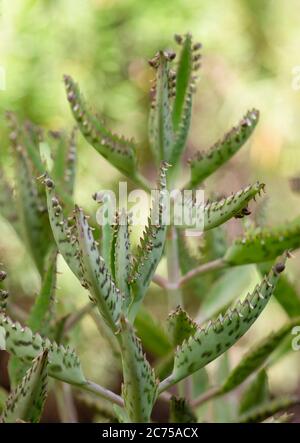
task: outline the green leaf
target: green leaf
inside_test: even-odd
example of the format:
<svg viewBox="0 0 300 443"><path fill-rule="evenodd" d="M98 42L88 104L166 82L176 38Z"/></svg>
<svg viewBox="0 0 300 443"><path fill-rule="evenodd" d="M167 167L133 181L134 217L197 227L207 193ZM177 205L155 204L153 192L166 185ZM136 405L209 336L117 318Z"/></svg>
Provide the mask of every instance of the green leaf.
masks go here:
<svg viewBox="0 0 300 443"><path fill-rule="evenodd" d="M154 371L146 359L141 346L141 342L135 334L132 327L123 315L120 319L120 334L123 369L123 378L122 394L124 399L126 412L129 418L130 422L149 422L150 416L154 402L156 398L158 384L155 378Z"/></svg>
<svg viewBox="0 0 300 443"><path fill-rule="evenodd" d="M234 217L242 217L245 209L246 209L249 202L257 197L264 189L265 185L257 182L256 184L250 185L244 189L239 191L224 199L210 203L206 203L195 204L194 202L190 202L190 208L194 216L195 220L199 219L200 227L203 220L203 225L204 231L212 229L224 223ZM183 225L182 228L188 228L191 226Z"/></svg>
<svg viewBox="0 0 300 443"><path fill-rule="evenodd" d="M14 229L18 235L22 238L21 233L21 229L19 221L19 217L18 212L16 206L16 201L13 190L6 178L3 171L0 168L0 210L1 216L5 218L10 224Z"/></svg>
<svg viewBox="0 0 300 443"><path fill-rule="evenodd" d="M298 216L297 218L283 226L272 228L267 228L257 229L255 232L247 234L243 237L235 240L233 244L229 248L223 259L230 265L237 265L270 261L287 250L292 250L298 248L300 245L300 219Z"/></svg>
<svg viewBox="0 0 300 443"><path fill-rule="evenodd" d="M284 270L284 263L278 262L271 271L255 289L250 295L249 293L243 302L239 301L233 310L229 309L223 318L222 316L215 320L210 322L204 327L199 328L196 333L187 340L176 350L173 371L171 375L160 384L160 391L161 391L176 383L206 365L213 360L226 351L245 334L258 317L266 305L270 298L276 285L279 275Z"/></svg>
<svg viewBox="0 0 300 443"><path fill-rule="evenodd" d="M133 295L133 299L130 308L129 318L133 321L140 305L150 284L155 271L160 261L163 251L166 237L167 225L163 219L164 202L166 187L166 172L168 165L163 161L160 170L160 179L158 193L158 198L154 203L156 208L152 208L152 213L148 220L148 224L145 229L143 236L140 241L137 253L134 258L134 264L131 271L129 282L132 287Z"/></svg>
<svg viewBox="0 0 300 443"><path fill-rule="evenodd" d="M114 280L117 286L120 290L124 297L124 305L125 313L128 309L131 301L130 287L128 281L129 281L131 266L131 253L129 231L129 224L128 217L123 210L120 215L117 215L114 236L115 237L114 244Z"/></svg>
<svg viewBox="0 0 300 443"><path fill-rule="evenodd" d="M4 423L14 423L20 420L27 422L38 422L42 413L43 407L46 399L48 378L47 370L48 360L48 350L45 350L35 358L31 367L26 373L20 384L16 388L9 396L2 414L0 421Z"/></svg>
<svg viewBox="0 0 300 443"><path fill-rule="evenodd" d="M188 339L192 335L194 335L197 329L197 326L183 309L179 305L176 310L169 314L167 321L167 329L170 339L174 346L181 345L183 341Z"/></svg>
<svg viewBox="0 0 300 443"><path fill-rule="evenodd" d="M289 280L287 276L283 276L279 281L274 293L276 299L285 311L290 318L300 317L300 298L296 289L292 283ZM258 265L259 271L265 273L269 270L270 266L269 264L263 264Z"/></svg>
<svg viewBox="0 0 300 443"><path fill-rule="evenodd" d="M2 414L4 408L8 395L7 391L4 388L0 387L0 414Z"/></svg>
<svg viewBox="0 0 300 443"><path fill-rule="evenodd" d="M186 34L183 38L180 38L182 46L176 74L175 98L172 110L172 116L175 136L170 161L171 165L176 165L184 148L185 148L191 121L192 105L192 96L195 89L196 72L200 66L198 62L201 56L198 51L200 49L201 45L197 43L193 45L192 41L192 37L190 34Z"/></svg>
<svg viewBox="0 0 300 443"><path fill-rule="evenodd" d="M191 408L188 404L184 398L177 398L174 396L172 396L170 404L170 418L169 422L172 423L197 423L197 419Z"/></svg>
<svg viewBox="0 0 300 443"><path fill-rule="evenodd" d="M76 140L76 132L75 127L69 136L64 133L53 132L50 134L57 144L53 168L51 172L56 183L64 189L65 193L69 194L69 196L73 196L76 171L76 155L77 151Z"/></svg>
<svg viewBox="0 0 300 443"><path fill-rule="evenodd" d="M123 295L113 281L110 273L102 257L100 256L92 231L82 210L76 206L75 209L75 215L78 237L79 256L82 268L85 288L88 288L92 296L92 300L97 306L101 315L114 332L117 328L117 323L122 309L123 299Z"/></svg>
<svg viewBox="0 0 300 443"><path fill-rule="evenodd" d="M27 323L33 332L38 332L44 336L48 336L49 332L50 323L53 318L54 314L54 310L57 271L56 269L57 253L56 249L51 252L48 258L48 264L44 276L41 289L39 294L30 312L29 317Z"/></svg>
<svg viewBox="0 0 300 443"><path fill-rule="evenodd" d="M229 376L222 388L223 393L230 391L242 383L248 376L261 367L270 355L280 344L294 326L299 324L300 319L297 318L284 325L280 330L268 336L249 350ZM255 291L259 291L258 287Z"/></svg>
<svg viewBox="0 0 300 443"><path fill-rule="evenodd" d="M5 349L11 354L16 356L25 362L30 362L40 354L45 349L49 349L48 359L49 363L48 367L49 375L60 380L76 385L84 384L86 381L82 372L79 359L73 350L68 347L63 346L51 341L47 338L42 338L38 333L34 334L28 327L23 328L19 323L15 323L8 317L0 312L0 331L5 329Z"/></svg>
<svg viewBox="0 0 300 443"><path fill-rule="evenodd" d="M96 115L89 111L86 105L83 97L79 90L78 86L71 77L66 75L64 78L67 95L73 115L78 124L80 130L88 142L105 158L113 165L123 173L130 176L135 175L136 167L136 156L135 152L136 148L134 142L118 136L107 130L99 120Z"/></svg>
<svg viewBox="0 0 300 443"><path fill-rule="evenodd" d="M241 148L251 135L258 121L259 113L257 110L253 109L252 111L248 111L247 113L237 126L232 128L227 134L205 153L198 151L190 161L191 173L191 179L189 185L185 188L190 189L196 187L205 179L214 172L227 161Z"/></svg>
<svg viewBox="0 0 300 443"><path fill-rule="evenodd" d="M101 235L100 252L112 275L114 278L114 255L115 249L114 226L112 225L112 221L115 215L115 207L112 195L108 192L105 193L95 193L93 196L94 200L101 205L97 214L97 218L98 222L101 226ZM100 219L99 221L98 216Z"/></svg>
<svg viewBox="0 0 300 443"><path fill-rule="evenodd" d="M240 423L254 423L261 422L273 415L289 408L292 406L300 404L300 398L295 396L285 396L272 400L254 408L239 417L237 421Z"/></svg>
<svg viewBox="0 0 300 443"><path fill-rule="evenodd" d="M255 377L244 392L240 400L240 404L239 413L242 414L246 413L254 407L261 405L269 400L268 379L267 374L265 370L261 370Z"/></svg>
<svg viewBox="0 0 300 443"><path fill-rule="evenodd" d="M151 146L154 153L159 161L163 160L168 162L170 160L174 139L173 127L171 111L170 97L172 93L172 89L170 75L170 69L169 67L171 55L167 52L160 51L149 63L156 69L156 75L153 100L149 118L149 137Z"/></svg>
<svg viewBox="0 0 300 443"><path fill-rule="evenodd" d="M49 223L47 217L45 201L45 195L41 195L41 192L36 181L33 167L22 145L14 145L15 170L17 193L17 204L21 224L23 231L23 238L27 244L32 256L39 271L42 275L44 264L44 259L49 247L51 241L51 237Z"/></svg>
<svg viewBox="0 0 300 443"><path fill-rule="evenodd" d="M144 348L155 357L162 357L169 353L173 348L168 336L160 323L147 311L142 307L141 307L136 317L134 325L137 330L138 336L141 338Z"/></svg>

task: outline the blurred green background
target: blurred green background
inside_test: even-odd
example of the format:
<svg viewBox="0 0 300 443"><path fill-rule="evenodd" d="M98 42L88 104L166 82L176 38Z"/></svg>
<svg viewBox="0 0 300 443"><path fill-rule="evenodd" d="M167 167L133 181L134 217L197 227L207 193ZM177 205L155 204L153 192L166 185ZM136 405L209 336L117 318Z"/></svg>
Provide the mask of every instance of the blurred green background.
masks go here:
<svg viewBox="0 0 300 443"><path fill-rule="evenodd" d="M300 175L299 131L300 115L300 75L299 34L300 2L296 0L220 0L216 1L188 0L1 0L0 64L5 75L5 89L0 91L1 121L0 125L1 145L1 163L9 171L11 166L4 112L10 110L48 129L70 128L74 124L65 95L62 79L64 73L72 75L79 83L90 103L105 116L108 126L119 133L138 139L140 165L150 180L156 176L147 140L147 125L150 81L153 75L146 61L159 49L174 47L173 34L191 32L195 38L203 43L203 64L194 103L194 114L186 158L196 149L206 149L242 118L247 110L256 107L261 111L260 123L247 146L227 165L207 181L207 190L213 189L220 194L228 194L258 179L266 183L267 196L263 210L257 216L261 222L268 224L282 223L300 213L300 195L291 191L289 181L291 177ZM119 174L86 143L80 135L76 202L95 211L91 196L97 190L110 188L119 178ZM13 270L12 280L22 291L22 297L30 299L39 289L38 276L24 249L10 228L1 220L0 252L8 268ZM113 380L115 375L109 358L101 359L95 350L105 349L92 322L86 318L80 331L80 354L89 377L99 381ZM300 390L300 353L293 352L272 369L270 382L274 391ZM276 303L272 302L250 333L229 353L233 364L251 343L285 321L285 315ZM58 310L64 313L86 302L86 294L61 260L58 294ZM300 261L297 253L295 259L289 264L288 272L300 291L300 284L297 278ZM228 224L229 238L241 231L241 222L236 220ZM161 303L162 295L157 288L152 288L151 304ZM255 273L247 286L252 287L257 277ZM166 306L159 314L162 318L168 314ZM185 166L182 178L187 177L188 170Z"/></svg>

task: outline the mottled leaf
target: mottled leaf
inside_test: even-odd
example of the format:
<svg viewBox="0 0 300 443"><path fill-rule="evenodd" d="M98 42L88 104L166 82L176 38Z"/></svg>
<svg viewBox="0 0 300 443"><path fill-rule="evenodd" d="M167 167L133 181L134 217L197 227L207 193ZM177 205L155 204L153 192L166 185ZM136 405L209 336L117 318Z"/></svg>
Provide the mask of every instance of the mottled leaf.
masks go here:
<svg viewBox="0 0 300 443"><path fill-rule="evenodd" d="M47 372L48 358L48 350L45 350L33 361L32 365L25 375L21 382L9 396L8 398L0 420L4 423L14 423L18 420L22 420L26 422L38 422L41 416L47 393L47 388L48 376Z"/></svg>
<svg viewBox="0 0 300 443"><path fill-rule="evenodd" d="M64 79L67 93L67 97L69 101L73 115L78 124L80 130L88 142L105 158L113 165L123 173L130 176L135 175L136 167L136 156L135 152L136 148L134 142L118 136L106 129L96 115L89 111L82 95L79 90L78 86L71 77L66 75Z"/></svg>
<svg viewBox="0 0 300 443"><path fill-rule="evenodd" d="M123 370L123 379L122 394L124 399L126 412L129 418L130 422L149 422L150 416L157 392L157 383L154 372L147 360L143 352L140 341L134 332L132 327L122 315L120 321L121 326L120 331L120 337L122 354Z"/></svg>

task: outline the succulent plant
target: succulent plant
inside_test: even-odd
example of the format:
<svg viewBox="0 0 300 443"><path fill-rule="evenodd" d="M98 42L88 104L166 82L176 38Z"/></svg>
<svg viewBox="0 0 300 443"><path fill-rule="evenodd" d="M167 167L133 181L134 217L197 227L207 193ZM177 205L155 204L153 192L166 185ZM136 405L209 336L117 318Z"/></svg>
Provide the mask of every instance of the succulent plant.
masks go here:
<svg viewBox="0 0 300 443"><path fill-rule="evenodd" d="M293 327L300 323L300 300L291 283L282 273L291 251L300 247L300 217L282 226L256 228L248 231L228 245L223 235L223 224L233 218L243 218L250 214L249 206L265 189L264 183L254 183L229 196L197 206L193 198L188 202L191 212L201 209L204 234L201 243L201 257L193 255L185 235L186 224L179 226L174 221L169 225L163 221L164 195L178 185L182 155L186 148L191 120L193 99L201 60L200 45L188 34L174 37L180 47L179 56L171 51L159 51L149 62L154 75L149 116L149 141L157 166L158 213L154 224L150 213L140 244L136 250L132 247L130 214L123 211L116 212L114 222L95 230L84 210L73 203L73 193L76 170L76 143L74 130L69 137L63 133L46 134L31 123L20 124L12 113L8 114L15 167L14 187L1 171L1 214L13 227L27 247L41 276L41 290L23 325L8 316L9 296L5 283L8 279L2 265L0 272L0 347L10 353L9 369L12 391L2 406L2 422L29 421L35 422L40 419L48 389L56 389L58 385L47 381L52 378L112 403L113 407L109 415L121 422L150 422L153 410L159 402L168 402L171 422L201 422L199 406L209 401L221 402L223 396L245 383L246 387L239 397L239 408L235 408L232 421L248 422L286 419L272 418L275 414L300 401L297 397L272 398L267 386L267 376L275 351L280 351L278 358L289 351L286 341ZM112 133L89 107L77 85L67 74L64 78L67 96L77 126L89 144L133 183L150 193L152 186L138 168L138 148L136 142ZM121 362L123 381L121 392L115 393L87 379L75 351L65 344L66 331L78 323L85 312L94 311L104 320L107 336L113 343L113 350ZM218 386L208 386L206 365L221 356L217 364L249 329L258 318L272 296L276 297L289 317L289 321L248 351L237 366L225 374ZM203 185L203 181L226 163L248 140L259 121L259 111L253 110L247 112L240 122L207 151L195 153L189 161L190 179L184 189L195 190ZM84 312L72 312L68 326L61 323L55 312L56 269L57 253L61 255L90 298ZM261 282L243 299L236 300L233 277L225 283L226 276L237 269L241 271L246 264L254 264L262 275ZM166 292L171 311L163 326L142 305L152 282L160 287L163 296ZM215 290L209 311L202 311L212 290L218 284L227 284L232 293L222 305ZM187 294L201 301L199 313L193 320L183 305ZM167 278L156 273L163 256L167 263ZM46 162L41 147L44 142L50 147L51 155ZM198 321L201 316L206 316L204 323Z"/></svg>

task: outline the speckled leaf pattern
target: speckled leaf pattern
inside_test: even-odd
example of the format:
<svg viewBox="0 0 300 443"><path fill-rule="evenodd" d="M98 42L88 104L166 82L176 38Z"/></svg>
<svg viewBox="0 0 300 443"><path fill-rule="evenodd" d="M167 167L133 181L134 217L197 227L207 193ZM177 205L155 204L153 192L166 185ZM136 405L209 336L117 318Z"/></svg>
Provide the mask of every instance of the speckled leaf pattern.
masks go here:
<svg viewBox="0 0 300 443"><path fill-rule="evenodd" d="M199 226L201 226L203 220L203 225L204 231L212 229L224 223L234 217L238 217L243 215L243 211L247 206L249 202L259 196L264 189L265 185L257 182L254 185L250 185L243 189L228 197L218 201L205 203L198 205L191 201L187 202L190 206L195 220L198 220ZM183 225L184 229L190 226Z"/></svg>
<svg viewBox="0 0 300 443"><path fill-rule="evenodd" d="M263 369L259 371L243 393L240 399L239 410L240 415L245 413L252 409L253 407L258 406L268 401L270 396L268 382L268 376L265 370Z"/></svg>
<svg viewBox="0 0 300 443"><path fill-rule="evenodd" d="M71 348L63 346L51 341L47 338L42 338L38 333L34 334L28 327L22 327L18 322L14 323L11 319L2 313L0 313L0 330L5 332L5 347L7 351L16 356L25 362L30 362L40 354L43 350L48 349L48 359L49 363L48 368L49 375L53 377L71 384L79 385L85 383L85 378L82 371L79 358Z"/></svg>
<svg viewBox="0 0 300 443"><path fill-rule="evenodd" d="M202 45L198 43L193 44L191 34L187 34L182 37L178 36L182 47L179 58L176 74L175 96L172 111L172 117L174 129L174 141L170 161L171 165L176 165L185 147L190 127L192 110L192 97L195 90L195 84L197 77L196 73L200 66L199 61L202 55L198 52Z"/></svg>
<svg viewBox="0 0 300 443"><path fill-rule="evenodd" d="M120 323L120 334L123 368L123 378L122 395L124 399L126 412L131 422L149 422L152 409L156 397L158 384L156 380L154 372L147 360L143 352L139 338L135 334L133 328L125 318L124 316L121 316Z"/></svg>
<svg viewBox="0 0 300 443"><path fill-rule="evenodd" d="M172 423L197 423L197 419L192 409L184 398L176 398L174 395L171 399L170 406L170 418L169 422Z"/></svg>
<svg viewBox="0 0 300 443"><path fill-rule="evenodd" d="M227 251L224 257L224 260L231 265L240 265L250 263L256 263L269 261L275 258L286 250L292 250L298 248L300 245L300 219L299 217L283 226L272 228L262 228L250 234L246 234L244 237L236 239Z"/></svg>
<svg viewBox="0 0 300 443"><path fill-rule="evenodd" d="M102 257L100 256L97 245L93 237L93 234L86 217L80 208L75 207L75 214L78 236L79 258L81 263L84 281L84 285L90 292L92 300L97 306L104 319L112 330L116 330L118 320L121 312L124 297L120 290L116 286L108 269Z"/></svg>
<svg viewBox="0 0 300 443"><path fill-rule="evenodd" d="M154 215L148 218L148 222L140 242L137 253L134 258L134 264L133 264L129 280L133 291L133 300L130 308L131 312L129 318L134 319L138 308L149 286L155 271L161 258L163 252L166 236L167 226L163 219L163 203L166 187L166 173L168 165L163 162L160 170L159 193L158 202L154 205L157 207Z"/></svg>
<svg viewBox="0 0 300 443"><path fill-rule="evenodd" d="M116 220L115 230L114 237L115 237L114 244L114 278L117 286L120 290L124 297L124 308L126 313L131 301L131 298L129 280L132 262L131 259L130 238L129 233L129 223L127 215L121 210L121 214L117 215Z"/></svg>
<svg viewBox="0 0 300 443"><path fill-rule="evenodd" d="M268 276L265 276L260 285L256 287L254 291L246 297L242 303L240 300L234 309L230 309L226 312L225 317L221 316L217 319L208 323L205 327L200 327L195 334L178 347L175 356L174 366L172 374L162 383L162 387L174 384L184 378L201 368L216 358L227 350L245 334L258 317L268 302L273 292L280 274L284 268L284 263L278 262L272 269Z"/></svg>
<svg viewBox="0 0 300 443"><path fill-rule="evenodd" d="M188 339L188 338L196 333L197 326L185 311L179 306L178 306L176 310L171 313L168 317L167 322L167 332L174 346L181 345L183 341Z"/></svg>
<svg viewBox="0 0 300 443"><path fill-rule="evenodd" d="M257 124L259 116L259 112L254 109L247 112L247 113L237 126L232 128L228 133L211 148L206 152L197 152L190 161L191 175L190 184L186 187L189 189L197 186L202 183L202 181L214 172L234 155L246 142L252 133Z"/></svg>
<svg viewBox="0 0 300 443"><path fill-rule="evenodd" d="M118 169L126 175L134 175L136 168L136 156L135 152L136 148L134 142L131 140L127 140L112 133L104 127L98 117L88 110L83 97L79 90L78 86L70 76L64 76L64 79L67 93L67 97L69 101L73 115L78 124L80 130L88 142L105 158Z"/></svg>
<svg viewBox="0 0 300 443"><path fill-rule="evenodd" d="M229 375L222 387L222 392L228 392L230 391L239 385L256 370L260 368L270 355L280 344L287 335L291 332L292 328L300 323L300 318L296 318L285 325L276 332L269 335L264 339L258 343L246 353L240 362Z"/></svg>
<svg viewBox="0 0 300 443"><path fill-rule="evenodd" d="M171 91L169 73L170 75L169 60L168 53L163 52L161 51L157 56L157 62L155 66L156 72L155 86L154 90L155 94L152 104L149 120L149 137L152 148L158 160L169 161L171 155L174 138L171 110L170 93Z"/></svg>
<svg viewBox="0 0 300 443"><path fill-rule="evenodd" d="M48 373L47 375L48 355L48 350L44 350L33 362L32 365L26 373L21 382L9 396L2 414L0 421L4 423L14 423L18 420L35 423L39 421L47 395Z"/></svg>

